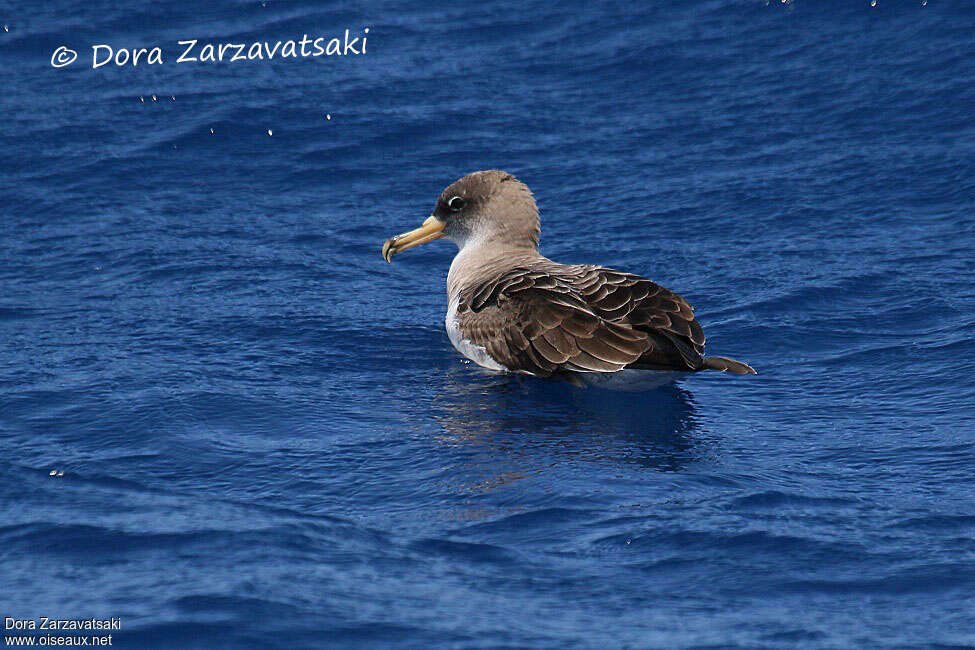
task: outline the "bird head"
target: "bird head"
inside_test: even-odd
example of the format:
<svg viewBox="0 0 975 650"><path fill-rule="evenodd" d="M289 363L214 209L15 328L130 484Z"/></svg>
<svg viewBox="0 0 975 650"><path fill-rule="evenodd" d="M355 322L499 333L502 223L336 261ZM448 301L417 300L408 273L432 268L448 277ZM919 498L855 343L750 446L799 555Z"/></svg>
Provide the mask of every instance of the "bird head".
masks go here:
<svg viewBox="0 0 975 650"><path fill-rule="evenodd" d="M392 237L385 242L382 250L383 258L390 262L393 255L418 245L441 238L446 238L456 243L459 248L493 242L512 248L528 247L537 250L540 229L538 210L529 188L507 172L490 170L471 173L456 181L443 190L430 217L417 229Z"/></svg>

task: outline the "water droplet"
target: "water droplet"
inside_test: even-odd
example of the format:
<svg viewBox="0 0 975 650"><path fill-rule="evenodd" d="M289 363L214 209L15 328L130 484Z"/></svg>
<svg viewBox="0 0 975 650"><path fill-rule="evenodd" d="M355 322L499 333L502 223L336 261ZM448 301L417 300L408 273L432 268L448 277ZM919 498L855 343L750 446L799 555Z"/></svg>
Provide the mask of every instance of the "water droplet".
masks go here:
<svg viewBox="0 0 975 650"><path fill-rule="evenodd" d="M268 136L273 136L273 131L270 129L268 129L267 132Z"/></svg>

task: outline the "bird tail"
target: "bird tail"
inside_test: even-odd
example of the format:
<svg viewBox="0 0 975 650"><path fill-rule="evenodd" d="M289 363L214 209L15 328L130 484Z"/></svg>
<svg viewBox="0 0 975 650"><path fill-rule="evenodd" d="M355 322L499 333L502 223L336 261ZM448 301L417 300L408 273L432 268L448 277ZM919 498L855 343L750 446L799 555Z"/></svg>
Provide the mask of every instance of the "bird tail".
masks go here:
<svg viewBox="0 0 975 650"><path fill-rule="evenodd" d="M747 364L736 360L722 357L708 357L703 359L702 368L716 370L723 372L730 372L736 374L758 374L753 368Z"/></svg>

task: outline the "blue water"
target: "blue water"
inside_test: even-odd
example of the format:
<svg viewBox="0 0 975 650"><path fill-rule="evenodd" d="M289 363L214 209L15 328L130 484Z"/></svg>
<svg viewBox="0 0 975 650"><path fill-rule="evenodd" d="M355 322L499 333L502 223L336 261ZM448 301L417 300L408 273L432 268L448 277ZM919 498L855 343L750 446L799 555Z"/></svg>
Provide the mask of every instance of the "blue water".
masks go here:
<svg viewBox="0 0 975 650"><path fill-rule="evenodd" d="M0 6L0 338L0 617L120 618L113 646L125 648L616 648L975 648L975 5L961 1L722 0L657 3L445 3L438 8L405 2L53 2ZM687 297L709 336L709 352L746 360L759 376L696 375L641 396L613 393L485 372L463 361L443 332L444 278L454 247L441 241L404 253L388 266L378 254L384 238L420 224L443 187L468 171L507 169L533 188L542 211L542 252L559 261L599 263L646 275ZM217 63L176 63L184 39L223 44L363 33L369 27L367 54ZM164 64L90 67L94 44L163 49ZM56 70L50 56L62 44L78 51L76 63Z"/></svg>

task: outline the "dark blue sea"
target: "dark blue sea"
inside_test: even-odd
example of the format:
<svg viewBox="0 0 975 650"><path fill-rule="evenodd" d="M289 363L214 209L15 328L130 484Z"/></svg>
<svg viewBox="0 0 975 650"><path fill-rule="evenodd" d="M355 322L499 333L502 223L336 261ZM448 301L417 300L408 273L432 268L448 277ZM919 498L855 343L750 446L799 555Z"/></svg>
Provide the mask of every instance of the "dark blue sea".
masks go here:
<svg viewBox="0 0 975 650"><path fill-rule="evenodd" d="M719 0L676 2L471 2L54 1L0 4L0 609L5 637L101 634L28 629L43 619L118 619L111 643L118 648L974 648L975 622L975 4L961 0ZM456 353L444 332L445 276L455 247L439 241L382 261L382 240L420 224L445 186L470 171L494 168L509 170L533 189L542 213L541 252L560 262L601 264L647 276L688 298L708 336L708 352L746 360L760 372L752 378L704 372L645 393L619 393L482 370ZM202 60L207 45L244 44L243 59ZM342 53L312 54L338 37Z"/></svg>

